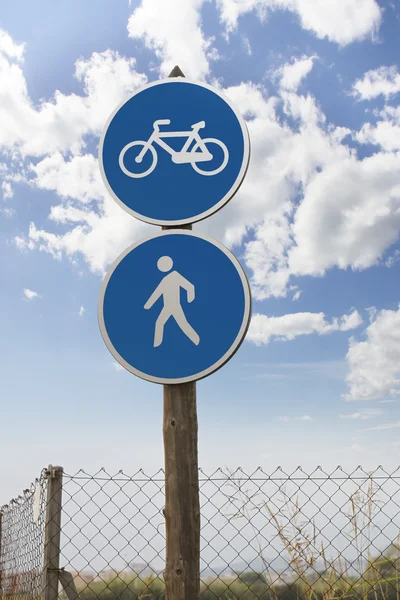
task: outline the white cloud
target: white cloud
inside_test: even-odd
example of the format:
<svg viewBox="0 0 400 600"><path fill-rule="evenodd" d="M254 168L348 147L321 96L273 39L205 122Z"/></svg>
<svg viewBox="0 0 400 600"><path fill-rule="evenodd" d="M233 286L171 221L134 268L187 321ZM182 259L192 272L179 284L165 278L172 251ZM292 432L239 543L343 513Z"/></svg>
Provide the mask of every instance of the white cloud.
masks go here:
<svg viewBox="0 0 400 600"><path fill-rule="evenodd" d="M282 91L285 114L298 123L296 133L286 123L280 124L276 114L277 98L265 99L261 89L247 84L225 90L247 117L252 145L252 159L247 177L238 195L224 212L224 241L230 245L238 243L250 228L254 228L251 241L246 244L245 261L252 274L253 293L257 299L286 295L291 275L323 275L330 267L365 269L377 263L387 248L397 240L400 229L400 155L393 153L379 153L359 161L353 150L341 143L349 130L327 126L325 117L312 98ZM222 217L215 217L214 225L221 223Z"/></svg>
<svg viewBox="0 0 400 600"><path fill-rule="evenodd" d="M83 305L82 305L79 310L79 316L82 317L86 311L86 310Z"/></svg>
<svg viewBox="0 0 400 600"><path fill-rule="evenodd" d="M209 61L219 57L212 45L213 40L206 38L202 29L201 10L207 0L142 0L130 17L127 26L130 37L142 40L148 48L154 51L160 62L161 75L166 77L177 63L188 77L201 79L209 75ZM301 27L310 31L320 38L326 38L342 46L355 41L374 36L380 25L381 19L381 11L376 0L341 0L340 5L334 0L309 0L305 2L301 0L217 0L217 5L228 32L235 28L240 15L255 10L262 20L269 10L289 10L299 15ZM250 44L243 38L247 53L251 52Z"/></svg>
<svg viewBox="0 0 400 600"><path fill-rule="evenodd" d="M279 96L267 97L263 87L245 83L224 90L246 117L252 144L252 154L248 175L238 194L222 211L198 225L198 229L216 237L230 247L240 244L246 238L244 260L250 273L254 297L258 299L286 296L293 276L309 275L322 276L331 267L364 269L378 263L386 250L398 239L400 228L400 155L393 152L378 152L373 156L360 161L353 150L342 142L350 131L330 125L313 97L282 89ZM12 107L0 111L0 121L5 114L5 130L0 122L0 143L11 149L19 149L22 155L39 156L24 174L32 186L54 191L58 196L51 210L49 225L39 227L33 222L26 236L18 235L15 241L18 247L46 251L56 257L81 255L92 271L103 273L107 267L127 245L150 229L125 213L107 194L99 176L97 159L85 150L85 137L89 132L98 136L109 113L121 99L146 79L136 72L134 62L108 50L76 64L76 76L83 82L83 96L56 93L54 99L35 108L30 100L20 64L12 72L20 88L0 70L5 86L0 85L0 106ZM15 102L1 96L3 90L14 89Z"/></svg>
<svg viewBox="0 0 400 600"><path fill-rule="evenodd" d="M84 95L80 96L75 94L65 95L57 90L52 101L44 101L36 108L30 99L21 65L16 63L0 52L0 147L17 150L24 156L41 156L57 152L71 151L77 155L85 145L85 135L90 134L99 135L107 118L116 105L147 80L145 76L136 72L134 58L127 59L120 56L118 52L107 51L100 53L93 53L89 60L78 59L75 66L75 76L83 85Z"/></svg>
<svg viewBox="0 0 400 600"><path fill-rule="evenodd" d="M392 429L400 428L400 421L397 422L391 423L390 423L377 426L369 428L363 430L364 432L375 431L391 430Z"/></svg>
<svg viewBox="0 0 400 600"><path fill-rule="evenodd" d="M248 340L253 342L258 345L263 344L268 344L271 340L284 341L292 340L301 335L309 335L315 333L322 335L328 334L334 331L346 331L356 328L362 323L362 319L357 311L353 311L350 315L345 315L339 318L334 318L330 323L326 319L324 313L299 313L289 314L278 317L270 317L260 314L253 315L247 337Z"/></svg>
<svg viewBox="0 0 400 600"><path fill-rule="evenodd" d="M5 216L9 218L13 217L16 213L16 212L14 209L8 207L0 209L0 212L4 214Z"/></svg>
<svg viewBox="0 0 400 600"><path fill-rule="evenodd" d="M400 105L399 105L395 107L386 105L379 113L380 116L386 119L391 120L400 124Z"/></svg>
<svg viewBox="0 0 400 600"><path fill-rule="evenodd" d="M42 297L36 292L27 288L25 288L23 292L24 292L24 296L29 300L33 300L37 298L38 298Z"/></svg>
<svg viewBox="0 0 400 600"><path fill-rule="evenodd" d="M346 379L349 389L345 396L346 400L371 400L388 397L395 397L400 395L400 307L397 311L391 310L382 310L371 317L371 322L365 331L367 340L363 341L357 341L352 338L347 356L347 360L350 371Z"/></svg>
<svg viewBox="0 0 400 600"><path fill-rule="evenodd" d="M385 266L389 268L393 267L396 263L400 261L400 250L396 249L393 253L393 254L388 257L385 261Z"/></svg>
<svg viewBox="0 0 400 600"><path fill-rule="evenodd" d="M400 154L378 153L361 161L350 155L342 161L337 161L324 169L321 173L316 174L306 189L305 196L296 213L292 230L297 244L291 250L288 258L289 268L292 273L321 275L330 267L336 265L343 269L350 267L360 270L374 265L384 252L398 237L400 229ZM332 202L332 190L336 191Z"/></svg>
<svg viewBox="0 0 400 600"><path fill-rule="evenodd" d="M368 420L373 419L382 414L382 411L377 409L366 409L359 412L348 414L343 414L339 415L340 420L341 419L362 420Z"/></svg>
<svg viewBox="0 0 400 600"><path fill-rule="evenodd" d="M302 292L300 291L302 290L297 290L293 296L292 300L295 301L299 300L300 297Z"/></svg>
<svg viewBox="0 0 400 600"><path fill-rule="evenodd" d="M353 135L354 139L359 143L364 144L373 144L380 147L384 150L390 152L395 151L400 149L400 106L396 107L386 107L378 114L381 118L374 126L370 123L365 123L360 130Z"/></svg>
<svg viewBox="0 0 400 600"><path fill-rule="evenodd" d="M250 56L252 55L252 50L250 42L247 36L243 35L242 38L242 43L247 55Z"/></svg>
<svg viewBox="0 0 400 600"><path fill-rule="evenodd" d="M117 362L115 361L112 363L114 368L115 368L115 370L119 372L124 370L124 367Z"/></svg>
<svg viewBox="0 0 400 600"><path fill-rule="evenodd" d="M283 90L292 91L297 91L302 81L309 73L312 69L314 60L318 57L314 56L309 57L303 56L300 58L293 58L291 63L288 63L278 69L274 73L274 77L278 77L280 80L280 86Z"/></svg>
<svg viewBox="0 0 400 600"><path fill-rule="evenodd" d="M105 198L107 194L100 176L98 162L96 158L91 154L84 154L80 156L73 157L69 160L65 160L60 153L55 153L45 158L34 166L32 164L31 169L35 176L35 182L36 186L42 189L51 190L55 191L61 198L71 198L79 201L83 205L87 204L92 200Z"/></svg>
<svg viewBox="0 0 400 600"><path fill-rule="evenodd" d="M187 77L194 79L202 79L209 73L208 54L212 57L211 40L206 40L201 29L200 9L206 0L146 0L142 0L129 19L128 26L129 36L143 40L148 48L154 50L161 63L160 71L163 76L167 76L174 66L178 64Z"/></svg>
<svg viewBox="0 0 400 600"><path fill-rule="evenodd" d="M146 82L146 77L135 70L135 59L125 59L116 52L109 50L102 53L93 53L89 60L77 60L74 73L83 86L83 95L65 95L57 91L52 102L43 101L36 109L30 99L21 65L12 63L0 52L0 146L12 151L14 156L39 156L44 158L32 165L30 171L23 170L23 179L29 178L31 184L43 189L54 190L62 201L51 208L50 221L70 226L64 235L42 230L31 224L28 237L17 236L15 242L19 248L46 250L59 259L64 253L71 257L76 253L81 253L93 271L103 273L105 267L123 248L127 240L131 240L141 229L140 225L117 206L109 197L100 178L97 160L92 154L80 154L84 149L86 136L90 134L99 135L111 111L136 88ZM73 153L68 159L62 154L68 151ZM117 229L121 235L117 239L114 233ZM3 185L2 189L9 193L9 187Z"/></svg>
<svg viewBox="0 0 400 600"><path fill-rule="evenodd" d="M73 157L69 160L64 159L61 154L57 153L41 160L32 170L35 174L35 183L40 188L55 191L60 198L64 199L62 203L52 207L49 217L56 224L69 225L68 233L57 234L36 228L35 224L31 223L27 239L17 235L15 241L18 247L46 251L60 259L64 253L71 258L78 253L82 254L92 271L103 274L107 265L135 239L150 228L145 224L133 218L120 208L109 196L102 182L96 158L90 154ZM97 211L90 205L93 200L97 200ZM114 234L118 230L118 237Z"/></svg>
<svg viewBox="0 0 400 600"><path fill-rule="evenodd" d="M391 151L400 150L400 126L389 121L380 121L374 126L369 123L364 124L360 131L355 134L355 138L359 143L366 144L372 144L377 145L387 151Z"/></svg>
<svg viewBox="0 0 400 600"><path fill-rule="evenodd" d="M9 199L13 197L14 193L13 189L9 181L3 181L1 187L4 200L5 199Z"/></svg>
<svg viewBox="0 0 400 600"><path fill-rule="evenodd" d="M369 37L373 37L379 28L382 16L380 7L375 0L330 0L216 0L221 12L221 16L229 31L234 29L240 16L251 11L256 11L262 20L270 10L290 10L298 15L302 27L312 32L319 38L326 38L342 46Z"/></svg>
<svg viewBox="0 0 400 600"><path fill-rule="evenodd" d="M0 52L6 56L11 59L15 59L18 61L22 61L23 59L25 44L16 44L8 33L0 29Z"/></svg>
<svg viewBox="0 0 400 600"><path fill-rule="evenodd" d="M377 69L366 72L363 79L360 79L355 82L353 86L353 95L360 100L371 100L381 95L382 95L387 99L400 92L400 72L399 74L396 64L391 66L382 66Z"/></svg>
<svg viewBox="0 0 400 600"><path fill-rule="evenodd" d="M286 124L281 124L276 110L280 100L276 98L265 98L262 88L249 84L242 84L226 90L227 94L247 118L252 146L252 156L248 175L237 197L224 211L224 215L215 217L213 235L221 234L221 228L217 230L216 225L223 225L222 234L227 245L238 244L250 228L254 227L253 239L246 245L245 259L248 267L253 271L252 284L256 297L261 298L271 295L285 295L290 275L286 254L294 244L290 223L295 209L294 202L300 185L306 186L315 169L327 163L336 162L342 154L347 156L347 150L332 142L331 133L326 134L320 127L322 116L312 99L300 97L295 94L284 93L285 110L290 117L300 121L297 134Z"/></svg>

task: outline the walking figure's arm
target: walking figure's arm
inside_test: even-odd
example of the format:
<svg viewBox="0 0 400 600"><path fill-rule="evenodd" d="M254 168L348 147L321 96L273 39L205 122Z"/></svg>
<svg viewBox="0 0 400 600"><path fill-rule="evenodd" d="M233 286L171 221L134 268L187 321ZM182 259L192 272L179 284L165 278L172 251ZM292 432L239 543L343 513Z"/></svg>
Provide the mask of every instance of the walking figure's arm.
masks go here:
<svg viewBox="0 0 400 600"><path fill-rule="evenodd" d="M145 304L143 309L150 309L162 294L162 291L161 282L157 287Z"/></svg>
<svg viewBox="0 0 400 600"><path fill-rule="evenodd" d="M181 285L187 292L187 301L190 303L194 300L195 296L195 288L193 284L186 279L187 278L182 277L181 280Z"/></svg>

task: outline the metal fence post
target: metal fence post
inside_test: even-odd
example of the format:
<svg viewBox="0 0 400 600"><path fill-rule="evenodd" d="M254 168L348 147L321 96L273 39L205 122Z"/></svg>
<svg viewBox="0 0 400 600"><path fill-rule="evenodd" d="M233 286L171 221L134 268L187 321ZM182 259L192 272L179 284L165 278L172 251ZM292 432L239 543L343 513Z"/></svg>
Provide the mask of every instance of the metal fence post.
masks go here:
<svg viewBox="0 0 400 600"><path fill-rule="evenodd" d="M48 470L48 481L45 528L44 549L43 580L42 600L57 600L58 596L60 549L61 520L62 502L62 491L63 471L63 467L49 465Z"/></svg>

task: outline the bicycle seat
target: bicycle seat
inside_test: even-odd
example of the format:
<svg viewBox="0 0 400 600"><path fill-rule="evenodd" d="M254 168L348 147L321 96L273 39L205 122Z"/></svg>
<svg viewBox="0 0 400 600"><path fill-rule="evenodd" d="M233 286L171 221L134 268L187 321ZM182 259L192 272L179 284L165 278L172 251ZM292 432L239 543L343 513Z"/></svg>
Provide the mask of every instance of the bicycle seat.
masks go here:
<svg viewBox="0 0 400 600"><path fill-rule="evenodd" d="M153 127L158 129L158 126L163 125L168 125L171 123L170 119L161 119L154 121L153 126Z"/></svg>
<svg viewBox="0 0 400 600"><path fill-rule="evenodd" d="M205 121L201 121L201 122L196 123L192 125L192 129L200 129L205 127Z"/></svg>

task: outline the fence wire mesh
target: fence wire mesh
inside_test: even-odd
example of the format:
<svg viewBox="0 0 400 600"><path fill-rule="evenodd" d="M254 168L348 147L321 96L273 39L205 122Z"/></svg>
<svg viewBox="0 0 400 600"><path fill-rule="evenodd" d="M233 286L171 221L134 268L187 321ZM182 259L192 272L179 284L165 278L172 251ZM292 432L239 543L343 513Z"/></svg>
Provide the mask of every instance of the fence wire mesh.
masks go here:
<svg viewBox="0 0 400 600"><path fill-rule="evenodd" d="M307 474L300 468L289 474L279 468L269 475L261 469L247 474L240 469L233 472L219 469L210 474L200 471L201 533L201 600L221 599L270 600L357 598L390 600L399 599L400 470L388 473L382 467L369 474L361 468L346 474L340 467L330 474L319 468ZM74 475L64 475L62 541L62 564L73 573L82 600L123 598L127 600L164 598L163 567L165 559L164 474L162 470L152 475L140 471L130 477L124 473L110 474L103 470L93 475L81 471Z"/></svg>
<svg viewBox="0 0 400 600"><path fill-rule="evenodd" d="M371 473L360 468L348 474L340 467L328 474L320 467L308 474L300 468L289 474L279 468L269 474L260 468L249 474L240 469L230 472L221 468L208 474L200 469L201 535L201 600L396 600L400 600L400 469L389 472L380 467ZM103 469L93 475L82 471L72 475L64 473L60 566L72 574L80 600L165 600L163 572L165 560L164 471L146 475L142 470L130 476L121 471L112 475ZM13 595L11 579L22 563L27 574L37 569L40 562L18 558L29 552L24 546L29 528L29 512L33 507L31 499L30 507L20 513L25 524L14 528L13 545L4 544L7 528L0 535L3 574L2 595L7 598ZM37 596L38 587L19 586L17 595ZM43 534L34 548L29 556L39 556L43 548ZM66 600L65 592L60 590L60 600Z"/></svg>
<svg viewBox="0 0 400 600"><path fill-rule="evenodd" d="M8 598L31 599L41 596L44 547L47 483L47 470L43 469L41 475L19 496L0 508L0 595Z"/></svg>

